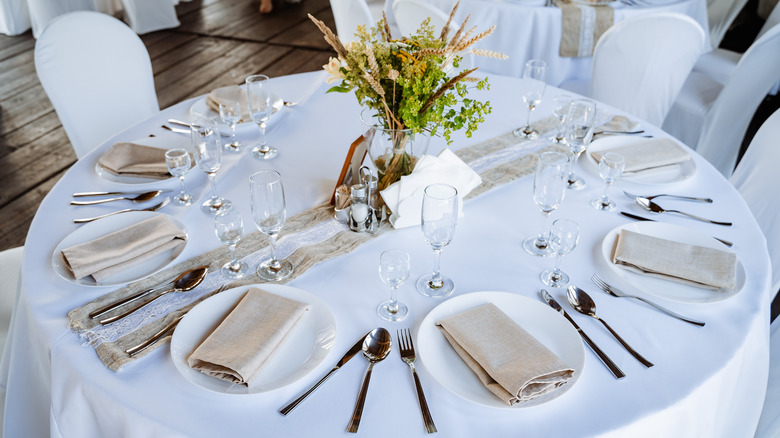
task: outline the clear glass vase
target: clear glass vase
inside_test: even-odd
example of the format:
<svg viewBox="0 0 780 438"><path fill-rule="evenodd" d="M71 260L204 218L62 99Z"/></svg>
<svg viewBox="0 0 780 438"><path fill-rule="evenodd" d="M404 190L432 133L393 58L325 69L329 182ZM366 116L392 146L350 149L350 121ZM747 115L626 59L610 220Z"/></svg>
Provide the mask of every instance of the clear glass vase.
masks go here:
<svg viewBox="0 0 780 438"><path fill-rule="evenodd" d="M418 159L427 152L430 140L430 136L426 133L414 133L409 130L401 130L387 129L382 126L371 123L376 119L366 118L365 110L362 116L364 122L369 129L368 136L369 145L368 152L377 174L378 180L378 190L383 190L402 177L411 173Z"/></svg>

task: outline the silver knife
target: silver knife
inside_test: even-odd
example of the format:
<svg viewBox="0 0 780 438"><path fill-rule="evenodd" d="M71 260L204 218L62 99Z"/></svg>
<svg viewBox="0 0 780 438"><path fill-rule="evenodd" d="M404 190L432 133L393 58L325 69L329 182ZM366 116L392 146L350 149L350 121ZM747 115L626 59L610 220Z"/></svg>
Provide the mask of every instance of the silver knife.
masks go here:
<svg viewBox="0 0 780 438"><path fill-rule="evenodd" d="M617 379L625 378L625 373L601 350L564 310L560 305L546 290L542 289L539 293L543 300L556 311L563 315L573 326L585 342L607 367Z"/></svg>
<svg viewBox="0 0 780 438"><path fill-rule="evenodd" d="M642 221L648 221L655 222L655 220L630 213L621 211L620 214L629 218ZM712 237L715 239L719 241L725 245L729 247L733 247L733 243L729 241L715 237Z"/></svg>
<svg viewBox="0 0 780 438"><path fill-rule="evenodd" d="M85 192L75 193L71 196L76 197L84 197L101 196L124 195L139 195L148 192L149 190L143 191L128 191L98 192ZM158 190L164 193L171 192L174 190L166 189Z"/></svg>
<svg viewBox="0 0 780 438"><path fill-rule="evenodd" d="M279 410L281 414L286 416L288 414L336 372L339 368L345 364L357 353L361 350L364 340L368 333L362 337L350 348L338 362L326 375L300 396L292 401L287 405Z"/></svg>

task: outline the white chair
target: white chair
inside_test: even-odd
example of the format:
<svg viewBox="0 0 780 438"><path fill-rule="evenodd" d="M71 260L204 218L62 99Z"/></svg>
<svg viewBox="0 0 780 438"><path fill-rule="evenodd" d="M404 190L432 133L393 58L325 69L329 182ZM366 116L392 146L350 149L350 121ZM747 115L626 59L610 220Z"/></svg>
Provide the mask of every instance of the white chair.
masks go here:
<svg viewBox="0 0 780 438"><path fill-rule="evenodd" d="M418 30L420 25L425 19L430 17L430 22L435 28L438 34L446 23L448 18L448 14L429 4L418 0L395 0L392 4L393 14L396 18L397 24L402 36L408 36L413 34ZM460 28L457 24L451 23L450 37Z"/></svg>
<svg viewBox="0 0 780 438"><path fill-rule="evenodd" d="M707 10L710 38L712 47L718 47L733 21L734 21L739 13L747 3L747 0L707 0Z"/></svg>
<svg viewBox="0 0 780 438"><path fill-rule="evenodd" d="M778 318L770 325L770 352L769 375L767 390L763 407L754 438L776 438L780 436L780 318Z"/></svg>
<svg viewBox="0 0 780 438"><path fill-rule="evenodd" d="M0 252L0 293L0 357L5 347L12 311L15 304L16 296L19 286L23 252L24 247L17 247Z"/></svg>
<svg viewBox="0 0 780 438"><path fill-rule="evenodd" d="M0 33L12 36L22 34L32 27L26 0L3 0L0 4Z"/></svg>
<svg viewBox="0 0 780 438"><path fill-rule="evenodd" d="M177 17L174 0L122 0L124 8L125 19L130 27L138 34L143 34L159 30L178 27L181 24Z"/></svg>
<svg viewBox="0 0 780 438"><path fill-rule="evenodd" d="M589 94L592 98L614 106L647 121L656 126L660 126L704 47L705 35L700 25L688 16L676 13L658 13L641 15L616 23L601 36L594 49L592 73Z"/></svg>
<svg viewBox="0 0 780 438"><path fill-rule="evenodd" d="M696 71L691 72L675 102L669 112L663 125L663 129L679 139L702 155L724 175L728 177L732 174L743 138L754 112L772 87L780 78L780 25L776 25L753 43L740 59L725 86Z"/></svg>
<svg viewBox="0 0 780 438"><path fill-rule="evenodd" d="M67 13L77 11L95 11L95 5L93 0L26 0L29 11L33 36L38 39L43 31L50 22L56 18Z"/></svg>
<svg viewBox="0 0 780 438"><path fill-rule="evenodd" d="M57 113L78 157L84 155L110 137L159 111L150 59L143 42L127 25L108 15L95 12L77 12L61 16L48 26L35 45L34 58L37 74L44 89Z"/></svg>
<svg viewBox="0 0 780 438"><path fill-rule="evenodd" d="M336 31L337 35L344 45L355 39L354 35L359 25L364 25L368 27L375 25L378 20L375 20L365 0L330 0L330 4L336 27ZM379 14L381 18L381 11Z"/></svg>

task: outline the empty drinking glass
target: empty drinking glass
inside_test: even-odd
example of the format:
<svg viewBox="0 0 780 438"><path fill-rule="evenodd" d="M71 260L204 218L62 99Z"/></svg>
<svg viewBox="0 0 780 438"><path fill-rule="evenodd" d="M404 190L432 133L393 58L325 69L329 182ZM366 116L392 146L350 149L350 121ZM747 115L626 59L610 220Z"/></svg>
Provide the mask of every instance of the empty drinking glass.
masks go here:
<svg viewBox="0 0 780 438"><path fill-rule="evenodd" d="M236 100L225 99L221 99L219 103L219 109L220 119L231 128L231 141L224 145L225 149L235 152L240 152L244 145L238 141L236 137L236 125L240 122L242 115L240 102Z"/></svg>
<svg viewBox="0 0 780 438"><path fill-rule="evenodd" d="M270 259L260 264L256 273L263 279L273 281L282 280L293 273L293 265L288 260L278 260L276 254L276 237L280 231L286 219L286 207L284 191L280 174L272 170L264 170L254 173L250 178L250 188L251 208L254 221L260 231L268 236L270 251Z"/></svg>
<svg viewBox="0 0 780 438"><path fill-rule="evenodd" d="M530 126L530 117L531 113L541 102L546 86L545 82L547 65L545 61L532 59L526 62L524 70L522 82L523 92L522 96L524 103L528 106L527 118L525 126L514 130L513 132L515 136L524 138L533 139L537 137L539 133Z"/></svg>
<svg viewBox="0 0 780 438"><path fill-rule="evenodd" d="M449 244L453 237L457 223L458 209L458 200L457 189L447 184L437 183L425 187L421 215L421 229L426 242L434 249L434 268L431 274L424 275L417 280L416 286L419 292L426 296L433 297L443 297L449 295L454 289L454 284L452 280L440 274L440 257L442 249Z"/></svg>
<svg viewBox="0 0 780 438"><path fill-rule="evenodd" d="M240 263L236 256L236 247L242 237L243 229L243 223L241 215L235 210L229 210L219 213L215 218L215 233L222 243L228 246L230 253L230 260L221 267L221 272L224 276L232 279L241 278L247 273L248 269L247 265Z"/></svg>
<svg viewBox="0 0 780 438"><path fill-rule="evenodd" d="M569 276L560 269L561 262L563 255L567 254L575 248L579 239L579 227L577 223L571 220L565 219L557 219L552 225L550 237L550 243L556 255L555 269L542 271L541 278L544 284L554 287L562 287L569 283Z"/></svg>
<svg viewBox="0 0 780 438"><path fill-rule="evenodd" d="M578 159L587 148L592 138L592 134L596 111L596 103L587 99L578 99L571 102L568 113L566 117L566 141L574 157L571 165L567 183L567 188L580 190L585 187L585 181L580 177L575 174L575 169Z"/></svg>
<svg viewBox="0 0 780 438"><path fill-rule="evenodd" d="M261 135L259 144L252 148L251 152L254 157L260 159L272 159L278 154L278 150L266 143L266 125L268 120L272 114L272 99L271 94L268 88L268 77L264 75L251 75L246 80L246 91L251 119L257 124Z"/></svg>
<svg viewBox="0 0 780 438"><path fill-rule="evenodd" d="M220 197L217 193L215 180L216 174L221 165L222 159L222 148L219 138L219 134L215 125L209 125L191 124L191 136L194 154L196 162L199 168L207 174L211 185L212 193L212 197L202 203L201 209L208 214L215 215L220 212L231 208L232 204L230 200Z"/></svg>
<svg viewBox="0 0 780 438"><path fill-rule="evenodd" d="M407 306L397 300L397 289L408 279L410 272L410 257L408 253L400 250L386 250L380 254L379 273L380 279L391 288L391 299L382 303L377 307L377 312L380 317L388 321L401 321L407 316L408 312Z"/></svg>
<svg viewBox="0 0 780 438"><path fill-rule="evenodd" d="M558 152L545 152L539 155L534 179L533 194L534 201L540 209L545 217L544 226L538 235L529 237L523 242L523 248L532 255L543 256L552 255L553 251L549 243L550 227L549 223L551 212L559 207L563 199L566 188L566 176L568 168L569 160L565 154Z"/></svg>
<svg viewBox="0 0 780 438"><path fill-rule="evenodd" d="M187 192L184 183L184 178L192 166L191 157L188 151L184 149L169 149L165 154L166 164L170 174L178 178L180 182L181 190L179 194L173 198L173 202L178 205L188 206L198 199L192 194Z"/></svg>
<svg viewBox="0 0 780 438"><path fill-rule="evenodd" d="M556 95L553 99L553 115L559 120L558 128L556 134L550 137L549 140L560 144L564 144L566 143L564 130L566 118L572 99L569 95Z"/></svg>
<svg viewBox="0 0 780 438"><path fill-rule="evenodd" d="M615 209L616 205L613 201L608 198L608 191L612 183L622 175L625 165L625 160L622 155L612 152L608 152L603 154L599 162L599 173L601 177L605 182L605 188L602 196L591 201L591 205L596 209L610 211Z"/></svg>

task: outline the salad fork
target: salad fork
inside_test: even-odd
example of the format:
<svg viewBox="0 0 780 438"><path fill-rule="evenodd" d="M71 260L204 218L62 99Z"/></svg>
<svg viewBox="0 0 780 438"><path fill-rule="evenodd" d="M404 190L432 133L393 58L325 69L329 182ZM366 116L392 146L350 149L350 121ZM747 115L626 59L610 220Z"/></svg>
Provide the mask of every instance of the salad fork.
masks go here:
<svg viewBox="0 0 780 438"><path fill-rule="evenodd" d="M685 200L700 202L712 203L714 201L710 198L704 198L684 196L680 195L668 194L661 194L649 196L643 196L630 193L624 190L624 194L631 198L643 198L648 200L652 200L659 197L669 197L678 199Z"/></svg>
<svg viewBox="0 0 780 438"><path fill-rule="evenodd" d="M414 365L416 358L414 347L409 329L397 330L397 336L400 355L402 360L409 365L414 378L418 400L425 425L427 433L435 433L437 430L432 417L429 411L428 407L419 378Z"/></svg>

